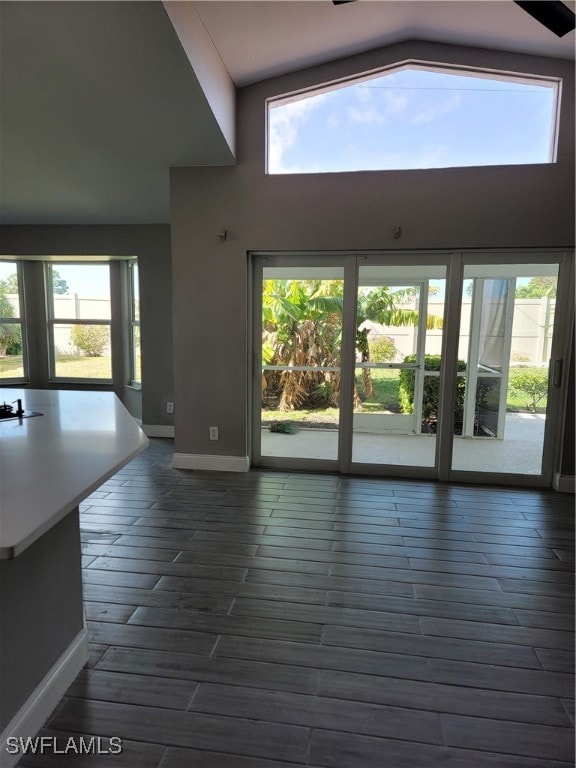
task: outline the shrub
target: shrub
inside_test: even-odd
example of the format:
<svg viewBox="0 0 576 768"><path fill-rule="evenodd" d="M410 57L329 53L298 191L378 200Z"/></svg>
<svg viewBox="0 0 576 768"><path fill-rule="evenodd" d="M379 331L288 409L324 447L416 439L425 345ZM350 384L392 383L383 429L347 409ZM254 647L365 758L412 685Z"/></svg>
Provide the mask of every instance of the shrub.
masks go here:
<svg viewBox="0 0 576 768"><path fill-rule="evenodd" d="M527 398L526 407L530 412L536 412L538 403L546 397L548 392L548 373L546 369L528 370L520 369L510 371L509 380L509 387L513 392L519 396Z"/></svg>
<svg viewBox="0 0 576 768"><path fill-rule="evenodd" d="M17 356L22 354L22 347L20 329L18 328L14 337L12 341L9 342L6 348L6 355L9 356L13 355Z"/></svg>
<svg viewBox="0 0 576 768"><path fill-rule="evenodd" d="M109 344L109 329L107 326L91 325L74 325L71 332L71 339L73 344L86 355L90 357L101 357Z"/></svg>
<svg viewBox="0 0 576 768"><path fill-rule="evenodd" d="M396 357L398 351L394 339L388 336L382 335L378 335L373 338L369 338L370 361L380 363L393 361Z"/></svg>
<svg viewBox="0 0 576 768"><path fill-rule="evenodd" d="M316 388L309 392L307 398L300 407L303 409L322 409L327 408L333 405L332 399L333 395L333 390L329 382L321 382Z"/></svg>
<svg viewBox="0 0 576 768"><path fill-rule="evenodd" d="M0 357L3 357L7 355L18 355L21 351L21 339L20 328L13 324L0 324Z"/></svg>
<svg viewBox="0 0 576 768"><path fill-rule="evenodd" d="M2 322L0 325L0 356L3 357L7 354L15 354L12 350L14 345L18 345L21 341L19 325ZM14 309L10 302L6 296L2 285L0 283L0 317L7 318L14 317Z"/></svg>
<svg viewBox="0 0 576 768"><path fill-rule="evenodd" d="M529 354L521 351L512 351L510 358L512 362L524 363L532 361Z"/></svg>
<svg viewBox="0 0 576 768"><path fill-rule="evenodd" d="M424 423L438 418L438 414L440 376L424 376L422 419ZM401 369L399 379L399 397L402 413L412 414L414 410L414 386L415 374L413 369ZM457 393L455 409L455 422L461 422L463 417L465 389L465 377L458 377L457 384ZM439 371L441 366L441 355L425 355L425 371ZM409 355L404 358L404 363L416 363L416 355ZM466 370L466 362L458 359L458 371Z"/></svg>

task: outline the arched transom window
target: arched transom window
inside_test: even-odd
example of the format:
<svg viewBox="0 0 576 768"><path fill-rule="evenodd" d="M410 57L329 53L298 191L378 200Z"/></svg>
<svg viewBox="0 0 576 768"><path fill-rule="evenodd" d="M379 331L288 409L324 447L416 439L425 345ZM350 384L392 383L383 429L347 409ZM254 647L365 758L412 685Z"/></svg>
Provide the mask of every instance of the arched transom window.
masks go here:
<svg viewBox="0 0 576 768"><path fill-rule="evenodd" d="M317 173L374 170L422 169L474 166L550 163L555 161L555 143L560 84L557 80L419 63L406 63L387 70L319 87L314 90L271 99L267 103L267 173L274 174Z"/></svg>

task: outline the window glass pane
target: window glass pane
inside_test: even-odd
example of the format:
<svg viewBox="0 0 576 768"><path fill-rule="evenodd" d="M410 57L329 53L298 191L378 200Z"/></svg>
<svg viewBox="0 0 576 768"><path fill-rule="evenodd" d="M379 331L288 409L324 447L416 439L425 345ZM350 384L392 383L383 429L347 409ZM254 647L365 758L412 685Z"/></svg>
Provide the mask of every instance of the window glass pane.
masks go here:
<svg viewBox="0 0 576 768"><path fill-rule="evenodd" d="M305 94L272 100L268 106L268 172L272 174L315 173L372 170L445 168L449 167L547 163L553 162L557 88L555 81L492 72L452 70L412 63L372 76L361 75L354 80L318 88Z"/></svg>
<svg viewBox="0 0 576 768"><path fill-rule="evenodd" d="M139 269L137 264L133 264L131 267L132 284L131 282L132 298L132 319L136 321L140 321L140 305L139 282Z"/></svg>
<svg viewBox="0 0 576 768"><path fill-rule="evenodd" d="M366 366L355 370L354 413L375 414L397 414L402 412L400 400L400 383L404 378L399 369L389 369ZM413 401L413 377L407 384ZM376 424L376 419L372 419L372 423Z"/></svg>
<svg viewBox="0 0 576 768"><path fill-rule="evenodd" d="M19 286L17 266L16 262L10 262L0 261L0 318L20 318Z"/></svg>
<svg viewBox="0 0 576 768"><path fill-rule="evenodd" d="M24 371L22 347L22 335L20 323L6 323L0 322L0 379L24 378Z"/></svg>
<svg viewBox="0 0 576 768"><path fill-rule="evenodd" d="M498 421L501 392L502 380L498 377L480 374L477 379L476 386L475 409L474 435L484 437L496 437L498 432Z"/></svg>
<svg viewBox="0 0 576 768"><path fill-rule="evenodd" d="M445 279L432 279L428 281L427 296L427 311L428 315L427 330L425 341L425 355L428 356L432 355L437 356L441 355L441 351L443 328L443 320L445 312L445 297L446 283Z"/></svg>
<svg viewBox="0 0 576 768"><path fill-rule="evenodd" d="M66 378L112 379L110 340L110 329L108 325L54 324L54 335L55 376Z"/></svg>
<svg viewBox="0 0 576 768"><path fill-rule="evenodd" d="M111 315L110 300L110 272L108 264L52 264L50 270L52 288L53 318L58 319L110 319Z"/></svg>
<svg viewBox="0 0 576 768"><path fill-rule="evenodd" d="M132 326L132 343L133 365L133 381L137 382L141 382L141 356L140 333L140 326Z"/></svg>
<svg viewBox="0 0 576 768"><path fill-rule="evenodd" d="M265 456L336 460L338 455L338 438L343 297L343 267L303 267L271 267L264 270L262 296L261 454Z"/></svg>
<svg viewBox="0 0 576 768"><path fill-rule="evenodd" d="M356 320L356 359L357 363L354 392L352 461L361 463L432 467L435 462L436 436L438 417L438 394L445 292L445 267L439 265L391 267L366 265L359 268Z"/></svg>
<svg viewBox="0 0 576 768"><path fill-rule="evenodd" d="M510 279L483 279L482 284L482 292L479 298L482 302L481 321L479 330L478 363L479 370L490 371L502 371L503 362L507 299L510 288Z"/></svg>
<svg viewBox="0 0 576 768"><path fill-rule="evenodd" d="M21 322L13 322L20 320L21 316L19 273L17 261L0 261L0 379L24 379L26 375L23 354L23 330Z"/></svg>

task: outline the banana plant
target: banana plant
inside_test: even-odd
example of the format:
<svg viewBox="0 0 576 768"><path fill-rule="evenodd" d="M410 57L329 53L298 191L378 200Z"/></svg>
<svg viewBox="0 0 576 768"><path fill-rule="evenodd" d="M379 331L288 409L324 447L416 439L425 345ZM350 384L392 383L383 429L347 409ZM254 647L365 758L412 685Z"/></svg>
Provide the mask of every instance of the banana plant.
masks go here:
<svg viewBox="0 0 576 768"><path fill-rule="evenodd" d="M264 280L262 306L263 339L262 356L265 364L306 367L339 367L342 330L343 298L343 280ZM340 386L340 374L328 371L263 371L262 392L274 390L281 392L279 410L292 410L306 404L314 407L314 401L324 400L326 404L337 406ZM362 290L358 296L356 326L356 348L358 358L365 363L371 359L368 339L369 327L364 324L366 320L390 326L402 326L417 325L419 316L417 310L398 308L398 304L407 298L406 290L394 291L387 285ZM373 396L373 386L369 368L363 368L364 389L367 396ZM428 328L441 327L441 319L431 315L427 319ZM360 408L360 399L355 388L355 405Z"/></svg>

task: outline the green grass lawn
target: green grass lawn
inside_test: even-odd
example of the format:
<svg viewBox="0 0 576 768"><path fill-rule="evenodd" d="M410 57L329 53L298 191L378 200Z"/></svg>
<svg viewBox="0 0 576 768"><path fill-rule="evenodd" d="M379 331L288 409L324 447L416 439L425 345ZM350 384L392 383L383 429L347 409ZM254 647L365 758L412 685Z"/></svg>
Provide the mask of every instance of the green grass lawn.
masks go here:
<svg viewBox="0 0 576 768"><path fill-rule="evenodd" d="M58 355L56 359L56 376L67 378L111 379L111 357L97 357ZM22 378L24 374L22 356L10 355L0 359L0 379Z"/></svg>
<svg viewBox="0 0 576 768"><path fill-rule="evenodd" d="M261 416L262 422L266 424L276 421L292 421L317 427L326 426L337 426L339 419L339 409L335 408L326 408L322 409L306 409L289 411L271 410L261 410Z"/></svg>
<svg viewBox="0 0 576 768"><path fill-rule="evenodd" d="M4 357L0 357L0 380L4 378L22 378L24 375L23 360L21 355L11 355Z"/></svg>
<svg viewBox="0 0 576 768"><path fill-rule="evenodd" d="M64 378L78 378L111 379L112 375L111 370L111 356L94 357L63 355L56 355L56 376Z"/></svg>
<svg viewBox="0 0 576 768"><path fill-rule="evenodd" d="M371 369L371 376L374 393L371 397L365 397L362 372L357 372L356 379L356 386L362 402L362 412L367 413L400 412L399 393L399 377L400 371L396 369Z"/></svg>

